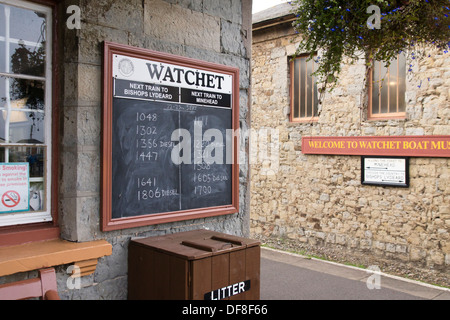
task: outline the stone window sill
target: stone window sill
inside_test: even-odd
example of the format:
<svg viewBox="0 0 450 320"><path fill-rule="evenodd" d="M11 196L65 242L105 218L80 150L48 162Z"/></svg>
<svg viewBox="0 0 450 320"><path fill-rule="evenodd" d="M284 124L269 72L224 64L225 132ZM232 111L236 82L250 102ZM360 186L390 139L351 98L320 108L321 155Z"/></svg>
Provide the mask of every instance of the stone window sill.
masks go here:
<svg viewBox="0 0 450 320"><path fill-rule="evenodd" d="M21 272L25 272L43 268L73 263L80 268L81 276L87 275L93 273L96 268L98 258L112 254L112 246L107 241L103 240L93 241L81 243L70 242L58 239L54 240L30 243L14 246L0 247L0 276L5 276Z"/></svg>

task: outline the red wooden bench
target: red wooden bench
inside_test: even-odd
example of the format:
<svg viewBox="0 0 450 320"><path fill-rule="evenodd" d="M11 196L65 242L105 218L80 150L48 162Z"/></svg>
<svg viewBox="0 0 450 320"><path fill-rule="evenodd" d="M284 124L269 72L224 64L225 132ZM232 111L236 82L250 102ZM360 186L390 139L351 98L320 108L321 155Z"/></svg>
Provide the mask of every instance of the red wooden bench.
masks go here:
<svg viewBox="0 0 450 320"><path fill-rule="evenodd" d="M43 300L60 300L57 290L56 276L54 268L48 268L39 270L39 277L11 283L0 285L0 300L20 300L40 297Z"/></svg>

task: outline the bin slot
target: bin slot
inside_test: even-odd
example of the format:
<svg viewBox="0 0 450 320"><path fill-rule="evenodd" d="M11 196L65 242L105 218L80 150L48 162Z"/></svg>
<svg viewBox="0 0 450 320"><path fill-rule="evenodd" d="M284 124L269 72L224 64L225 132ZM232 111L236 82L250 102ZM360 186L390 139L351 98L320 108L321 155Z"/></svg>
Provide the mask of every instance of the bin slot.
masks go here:
<svg viewBox="0 0 450 320"><path fill-rule="evenodd" d="M225 249L229 247L233 247L231 243L226 243L224 244L220 247L209 245L202 243L197 243L199 242L184 240L181 244L186 246L209 252L214 252Z"/></svg>
<svg viewBox="0 0 450 320"><path fill-rule="evenodd" d="M227 242L237 245L241 245L240 246L244 245L244 242L239 240L229 238L222 236L212 236L211 239L214 240L218 241Z"/></svg>

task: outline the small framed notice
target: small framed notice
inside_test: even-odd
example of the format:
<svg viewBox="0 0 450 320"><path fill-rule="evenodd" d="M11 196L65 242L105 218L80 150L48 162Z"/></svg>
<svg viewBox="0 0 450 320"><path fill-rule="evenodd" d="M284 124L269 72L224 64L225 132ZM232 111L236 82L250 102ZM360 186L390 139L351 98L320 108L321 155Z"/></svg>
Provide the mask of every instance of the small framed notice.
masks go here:
<svg viewBox="0 0 450 320"><path fill-rule="evenodd" d="M391 186L396 187L409 187L409 157L388 157L364 156L361 159L361 183L365 185Z"/></svg>

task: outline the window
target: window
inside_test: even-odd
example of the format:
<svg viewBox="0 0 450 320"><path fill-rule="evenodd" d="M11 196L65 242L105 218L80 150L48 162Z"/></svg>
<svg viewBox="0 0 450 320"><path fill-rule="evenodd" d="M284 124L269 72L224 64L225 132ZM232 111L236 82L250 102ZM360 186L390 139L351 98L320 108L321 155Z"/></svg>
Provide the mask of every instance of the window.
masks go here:
<svg viewBox="0 0 450 320"><path fill-rule="evenodd" d="M296 122L311 121L317 120L318 112L318 95L316 79L312 74L315 70L315 64L314 59L309 60L309 55L306 55L295 58L290 64L291 80L291 121Z"/></svg>
<svg viewBox="0 0 450 320"><path fill-rule="evenodd" d="M404 118L405 114L406 66L406 59L404 54L400 54L397 58L393 60L388 68L385 67L383 62L375 61L371 75L369 101L369 119L386 118Z"/></svg>
<svg viewBox="0 0 450 320"><path fill-rule="evenodd" d="M0 197L0 227L52 221L51 209L52 123L52 8L21 0L0 0L0 7Z"/></svg>

